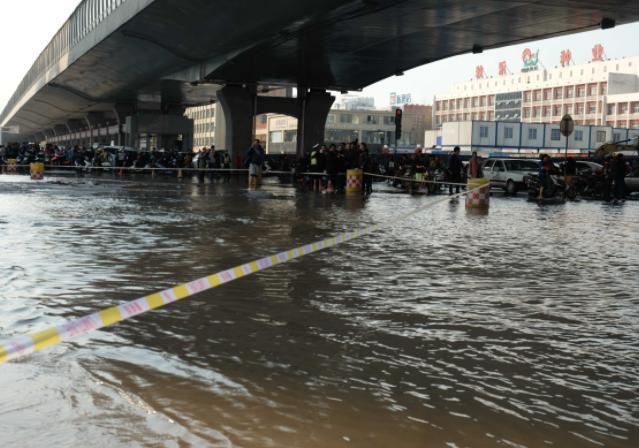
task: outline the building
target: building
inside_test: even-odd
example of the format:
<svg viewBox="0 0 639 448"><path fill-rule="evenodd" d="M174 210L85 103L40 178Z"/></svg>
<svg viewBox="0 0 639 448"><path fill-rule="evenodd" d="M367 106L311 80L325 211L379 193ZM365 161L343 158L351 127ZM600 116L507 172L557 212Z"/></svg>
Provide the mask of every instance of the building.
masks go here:
<svg viewBox="0 0 639 448"><path fill-rule="evenodd" d="M352 110L358 110L375 109L375 101L373 97L364 97L357 95L345 94L340 97L340 99L334 106L335 109Z"/></svg>
<svg viewBox="0 0 639 448"><path fill-rule="evenodd" d="M221 108L218 103L200 106L187 108L185 112L185 117L192 119L194 123L193 140L193 144L194 148L209 147L215 144L215 132L216 118L221 112Z"/></svg>
<svg viewBox="0 0 639 448"><path fill-rule="evenodd" d="M408 147L413 147L417 145L423 146L425 131L432 129L432 106L428 105L407 104L403 106L402 125L402 136L398 143L399 146Z"/></svg>
<svg viewBox="0 0 639 448"><path fill-rule="evenodd" d="M563 154L567 148L569 153L586 155L606 143L623 141L639 137L639 128L630 129L624 128L614 128L608 125L576 125L574 131L567 139L561 135L559 123L529 123L505 121L467 121L463 122L446 122L437 130L426 131L425 136L426 147L447 150L451 150L457 145L465 152L476 151L480 154L485 156L495 152L502 153L535 154L542 152Z"/></svg>
<svg viewBox="0 0 639 448"><path fill-rule="evenodd" d="M505 60L499 64L498 76L487 77L483 66L477 66L475 79L455 85L449 94L436 94L433 105L433 122L436 127L448 122L473 121L520 121L528 123L558 122L564 114L570 114L578 125L605 125L617 128L639 128L639 57L605 60L603 46L595 45L592 50L593 56L589 63L574 65L569 49L562 51L560 58L561 66L550 69L543 68L539 60L539 52L533 54L528 48L522 53L523 66L520 72L509 73Z"/></svg>
<svg viewBox="0 0 639 448"><path fill-rule="evenodd" d="M327 118L324 143L334 143L351 142L355 140L366 143L372 151L377 151L385 144L390 146L395 144L394 138L395 134L394 111L384 110L352 110L332 109ZM266 142L266 152L272 154L295 154L297 134L297 120L292 117L276 114L268 114L268 138Z"/></svg>

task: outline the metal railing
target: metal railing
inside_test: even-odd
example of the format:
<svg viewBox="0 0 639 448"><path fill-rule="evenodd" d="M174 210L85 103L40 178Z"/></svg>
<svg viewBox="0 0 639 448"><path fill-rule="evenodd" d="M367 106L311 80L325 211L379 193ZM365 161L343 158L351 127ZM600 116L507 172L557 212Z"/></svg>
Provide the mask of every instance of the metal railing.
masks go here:
<svg viewBox="0 0 639 448"><path fill-rule="evenodd" d="M89 33L97 27L101 22L127 0L84 0L76 9L40 54L17 88L5 107L0 118L0 123L4 122L10 112L21 99L22 97L43 74L54 65Z"/></svg>

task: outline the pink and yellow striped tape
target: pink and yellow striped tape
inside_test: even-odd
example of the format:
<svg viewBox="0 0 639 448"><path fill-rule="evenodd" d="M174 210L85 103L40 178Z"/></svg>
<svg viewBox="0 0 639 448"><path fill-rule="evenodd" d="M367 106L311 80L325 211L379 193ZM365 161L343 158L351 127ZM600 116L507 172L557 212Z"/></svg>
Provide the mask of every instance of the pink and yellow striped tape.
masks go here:
<svg viewBox="0 0 639 448"><path fill-rule="evenodd" d="M18 336L0 345L0 364L19 358L75 337L119 322L179 300L189 297L206 290L211 289L232 281L286 262L348 241L370 233L378 229L378 224L369 227L342 234L253 261L170 288L79 318L68 321L57 326L27 335Z"/></svg>
<svg viewBox="0 0 639 448"><path fill-rule="evenodd" d="M75 337L119 322L179 300L192 296L201 292L312 253L338 245L379 230L381 224L375 224L312 243L256 260L170 288L79 318L67 321L59 325L30 334L18 336L0 344L0 364L22 357ZM396 223L427 208L479 189L479 187L470 191L443 198L429 203L408 213L396 217L393 222Z"/></svg>

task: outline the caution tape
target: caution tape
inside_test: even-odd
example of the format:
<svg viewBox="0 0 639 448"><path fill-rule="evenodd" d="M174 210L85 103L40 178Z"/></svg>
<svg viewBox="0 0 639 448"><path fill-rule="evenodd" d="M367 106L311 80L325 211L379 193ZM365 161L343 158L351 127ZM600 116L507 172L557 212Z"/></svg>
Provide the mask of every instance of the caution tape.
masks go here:
<svg viewBox="0 0 639 448"><path fill-rule="evenodd" d="M0 344L0 364L23 357L70 339L131 318L144 313L247 276L313 253L336 246L369 234L379 229L382 224L375 224L311 243L243 264L185 283L79 318L69 320L59 325L29 334L18 336ZM431 202L425 206L396 218L393 222L398 222L431 207L455 197L461 196L467 193L461 193Z"/></svg>
<svg viewBox="0 0 639 448"><path fill-rule="evenodd" d="M418 180L414 178L399 177L379 174L369 173L367 172L363 174L373 177L400 180L416 183L425 184L438 184L443 185L462 186L466 186L466 183L453 182L441 181L436 181L424 179L422 180Z"/></svg>

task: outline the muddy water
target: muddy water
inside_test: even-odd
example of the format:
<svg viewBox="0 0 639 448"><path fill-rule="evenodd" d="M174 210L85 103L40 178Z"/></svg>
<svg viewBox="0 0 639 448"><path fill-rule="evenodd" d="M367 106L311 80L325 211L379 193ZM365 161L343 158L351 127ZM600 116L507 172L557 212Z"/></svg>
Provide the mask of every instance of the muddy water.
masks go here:
<svg viewBox="0 0 639 448"><path fill-rule="evenodd" d="M297 192L287 186L268 184L259 192L248 192L239 185L194 184L167 179L62 179L63 183L32 183L21 177L0 176L0 334L4 337L32 331L178 283L345 230L360 222L388 224L375 235L271 269L18 361L0 366L0 446L13 447L232 447L639 447L639 202L614 208L590 201L543 209L520 198L494 198L488 216L468 215L461 203L443 203L399 223L396 216L435 199L379 192L366 202Z"/></svg>

